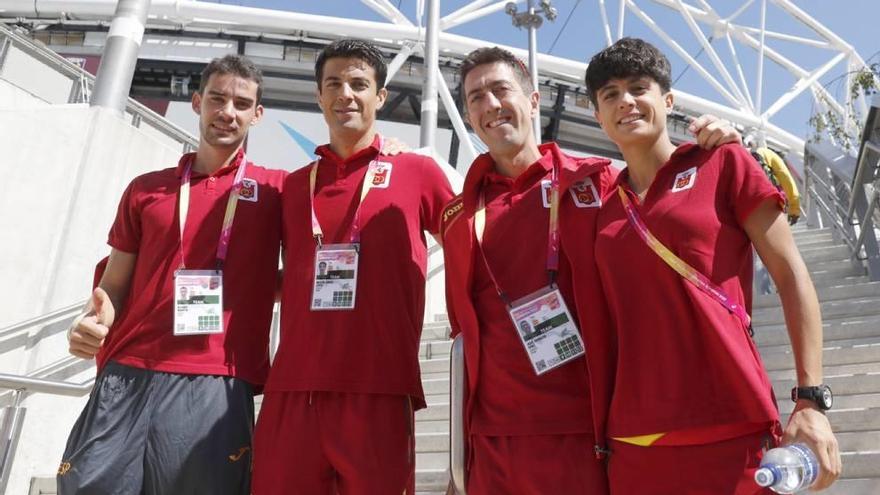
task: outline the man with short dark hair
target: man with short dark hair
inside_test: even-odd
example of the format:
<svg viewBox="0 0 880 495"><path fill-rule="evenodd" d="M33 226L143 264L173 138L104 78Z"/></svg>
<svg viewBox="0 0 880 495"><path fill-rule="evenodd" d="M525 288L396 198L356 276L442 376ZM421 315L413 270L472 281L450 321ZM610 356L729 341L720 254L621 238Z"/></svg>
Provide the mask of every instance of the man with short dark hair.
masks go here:
<svg viewBox="0 0 880 495"><path fill-rule="evenodd" d="M375 130L376 114L386 100L384 56L371 44L361 40L340 40L326 47L316 62L317 99L330 133L330 143L317 148L318 160L290 175L286 181L283 208L285 267L282 294L281 343L274 361L255 434L254 493L261 495L284 494L397 494L414 492L414 411L426 406L419 373L418 352L424 309L427 252L424 230L436 234L442 207L453 195L445 174L431 158L410 153L388 156L380 153L384 139ZM320 277L322 262L332 269L332 277Z"/></svg>
<svg viewBox="0 0 880 495"><path fill-rule="evenodd" d="M465 420L468 449L466 485L469 494L606 494L604 421L613 381L614 347L606 329L610 326L593 260L594 228L603 197L616 175L606 159L572 157L563 153L555 143L536 143L532 123L540 99L522 62L508 51L496 47L478 49L467 56L459 69L468 122L490 151L476 159L467 173L462 194L447 206L441 227L445 259L447 302L453 334L463 335L467 386ZM706 143L739 139L736 131L710 119L701 119L697 129L699 138Z"/></svg>
<svg viewBox="0 0 880 495"><path fill-rule="evenodd" d="M192 108L199 116L199 145L196 152L184 155L176 166L135 177L123 195L108 240L112 249L102 276L83 314L75 320L69 333L70 353L83 358L97 357L98 375L89 401L71 432L57 477L59 494L167 494L200 493L241 495L250 494L251 441L254 417L253 393L266 381L269 366L268 341L277 274L281 227L281 189L287 172L260 167L246 160L243 146L248 130L262 118L260 71L245 57L231 55L211 61L203 72L199 91L192 96ZM239 194L245 188L253 194Z"/></svg>
<svg viewBox="0 0 880 495"><path fill-rule="evenodd" d="M608 416L608 432L613 452L609 470L611 492L625 494L713 493L764 494L753 478L763 451L780 440L779 414L772 387L751 335L750 308L754 250L761 256L778 288L792 345L798 385L791 395L797 403L785 428L783 440L805 442L815 451L822 470L813 489L827 488L841 472L838 446L824 411L830 407L831 390L822 384L822 326L816 294L782 212L780 194L742 146L732 145L705 150L688 143L674 146L666 129L667 114L673 107L669 62L657 48L640 39L624 38L592 57L585 79L601 127L621 151L628 167L618 177L599 214L595 254L617 341L616 382Z"/></svg>

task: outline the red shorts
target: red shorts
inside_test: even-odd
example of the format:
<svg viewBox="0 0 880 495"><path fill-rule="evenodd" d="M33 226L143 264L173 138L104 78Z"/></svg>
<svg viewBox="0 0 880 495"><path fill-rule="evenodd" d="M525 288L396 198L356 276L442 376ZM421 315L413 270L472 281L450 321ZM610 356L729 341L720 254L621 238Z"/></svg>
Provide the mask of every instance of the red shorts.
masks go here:
<svg viewBox="0 0 880 495"><path fill-rule="evenodd" d="M265 395L256 427L254 441L253 495L293 494L326 495L414 494L414 418L410 398L406 396L325 392L274 392Z"/></svg>
<svg viewBox="0 0 880 495"><path fill-rule="evenodd" d="M612 440L612 453L610 457L608 474L611 491L613 495L629 495L637 493L641 495L738 495L773 494L769 490L763 489L754 482L754 473L760 463L765 447L773 447L778 443L772 431L768 430L709 444L681 446L658 446L642 447Z"/></svg>
<svg viewBox="0 0 880 495"><path fill-rule="evenodd" d="M594 448L595 441L592 434L567 434L557 435L489 436L472 435L467 483L468 495L499 494L538 495L567 495L572 494L597 495L608 494L608 489L605 468L605 461L596 459Z"/></svg>

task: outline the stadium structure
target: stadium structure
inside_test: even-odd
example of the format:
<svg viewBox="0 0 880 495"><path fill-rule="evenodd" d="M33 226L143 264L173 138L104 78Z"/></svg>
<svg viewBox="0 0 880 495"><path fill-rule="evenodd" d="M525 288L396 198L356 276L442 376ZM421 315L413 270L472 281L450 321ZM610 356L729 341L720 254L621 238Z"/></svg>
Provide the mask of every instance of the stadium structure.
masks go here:
<svg viewBox="0 0 880 495"><path fill-rule="evenodd" d="M249 156L257 162L291 170L310 162L314 147L328 139L315 101L314 62L320 49L339 37L363 37L379 45L389 58L388 101L380 113L380 130L414 145L428 145L457 185L471 160L486 149L463 123L456 70L466 52L494 42L449 33L452 28L489 16L500 16L532 3L476 0L440 16L442 1L420 1L418 18L406 17L390 0L361 0L387 21L378 22L187 0L151 0L145 24L140 27L115 23L116 0L0 0L0 133L8 148L2 169L9 182L2 200L0 260L2 307L0 325L0 491L11 494L55 494L54 479L65 439L94 380L94 365L66 354L65 331L87 297L94 263L106 254L105 236L121 192L132 176L175 163L180 152L195 147L196 120L189 103L206 61L232 52L250 56L264 72L266 117L249 138ZM669 120L674 142L686 141L687 118L707 112L729 120L767 146L783 153L801 177L809 228L797 233L821 294L827 325L826 376L846 376L836 390L847 406L831 414L845 453L845 473L832 493L880 493L880 304L880 257L873 225L877 195L873 186L880 149L878 102L859 90L836 98L822 83L832 71L846 72L846 83L868 65L852 46L790 0L709 1L705 0L598 0L592 3L605 45L627 34L631 25L647 26L658 46L682 59L710 89L708 97L676 91L676 111ZM431 246L421 369L430 407L418 414L417 456L418 492L442 492L459 466L456 407L455 351L449 340L444 308L442 254ZM535 64L541 97L541 140L555 140L569 152L621 159L618 151L599 128L583 85L585 62L537 53ZM127 29L141 39L127 104L120 115L90 105L97 70L110 40ZM814 144L778 125L776 116L803 94L809 94L825 119L836 119L858 144L849 148L832 135ZM770 295L756 301L755 317L765 358L781 397L792 380L791 358L782 351L778 297ZM790 78L788 89L771 99L763 90L765 65ZM671 35L663 25L671 16L688 27L690 45ZM766 21L768 5L787 17L791 33ZM778 44L795 44L807 50L801 60L793 57ZM741 20L745 12L760 11L757 25ZM506 47L527 60L528 51ZM691 46L699 47L703 57L692 55Z"/></svg>

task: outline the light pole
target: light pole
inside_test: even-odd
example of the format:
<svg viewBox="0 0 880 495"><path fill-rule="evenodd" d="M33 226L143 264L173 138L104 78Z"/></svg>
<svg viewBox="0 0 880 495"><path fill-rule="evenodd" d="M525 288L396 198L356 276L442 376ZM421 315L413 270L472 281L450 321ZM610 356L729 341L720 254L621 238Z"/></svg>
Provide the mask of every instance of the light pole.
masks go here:
<svg viewBox="0 0 880 495"><path fill-rule="evenodd" d="M529 38L529 65L531 81L535 90L539 92L538 79L537 56L537 29L541 27L543 20L542 16L552 23L558 15L557 11L551 4L551 0L540 0L540 13L534 6L534 0L527 0L527 10L518 13L516 2L509 2L505 7L505 12L511 16L513 25L518 28L527 27ZM534 118L533 127L537 142L541 142L540 105Z"/></svg>

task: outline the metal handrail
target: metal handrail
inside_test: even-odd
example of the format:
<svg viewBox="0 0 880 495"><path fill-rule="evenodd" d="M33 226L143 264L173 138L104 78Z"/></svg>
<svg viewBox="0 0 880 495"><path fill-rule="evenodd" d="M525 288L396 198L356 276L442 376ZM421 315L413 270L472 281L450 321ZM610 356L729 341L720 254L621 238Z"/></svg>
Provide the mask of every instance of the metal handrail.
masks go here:
<svg viewBox="0 0 880 495"><path fill-rule="evenodd" d="M465 467L466 441L464 433L464 393L465 375L464 348L463 335L457 335L453 342L450 354L450 471L452 483L458 495L466 495L466 474Z"/></svg>
<svg viewBox="0 0 880 495"><path fill-rule="evenodd" d="M878 191L875 184L875 186L872 197L869 203L868 208L860 224L860 233L853 247L856 256L860 255L861 248L864 242L866 233L871 229L873 229L873 219L872 217L880 197L880 191Z"/></svg>
<svg viewBox="0 0 880 495"><path fill-rule="evenodd" d="M87 302L88 298L82 301L53 311L40 316L34 317L12 325L0 329L0 336L15 332L41 324L45 322L50 321L74 312L81 310Z"/></svg>
<svg viewBox="0 0 880 495"><path fill-rule="evenodd" d="M0 24L0 35L39 60L47 64L52 68L76 82L85 80L90 90L94 85L95 77L82 68L34 40L15 32L2 24ZM179 142L185 147L195 149L198 144L198 140L181 127L177 126L139 102L132 98L128 98L125 111L134 115L136 120L140 120L149 124L161 132Z"/></svg>
<svg viewBox="0 0 880 495"><path fill-rule="evenodd" d="M48 394L75 397L81 397L88 394L91 390L94 384L94 377L84 382L79 384L63 381L42 379L10 374L0 373L0 389L7 389L27 392L44 393Z"/></svg>

